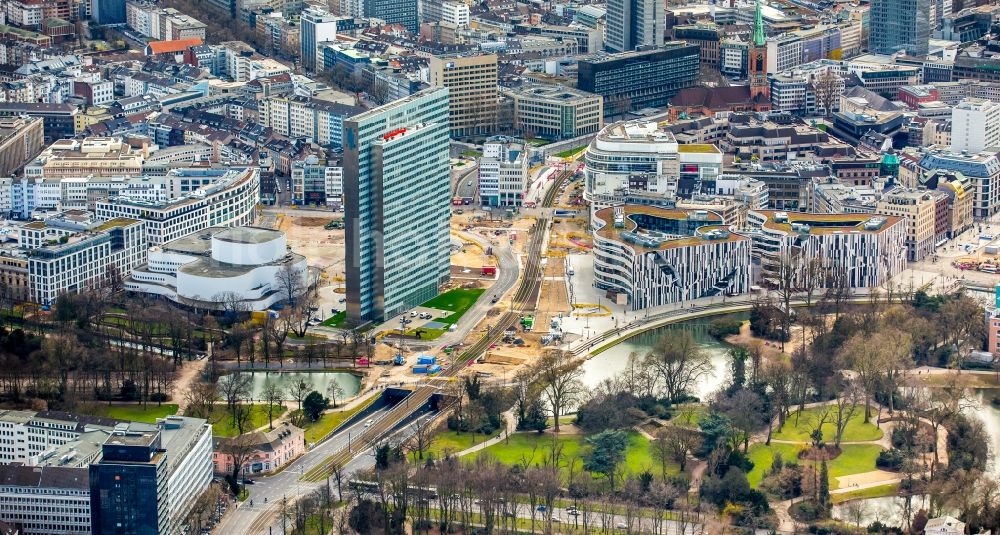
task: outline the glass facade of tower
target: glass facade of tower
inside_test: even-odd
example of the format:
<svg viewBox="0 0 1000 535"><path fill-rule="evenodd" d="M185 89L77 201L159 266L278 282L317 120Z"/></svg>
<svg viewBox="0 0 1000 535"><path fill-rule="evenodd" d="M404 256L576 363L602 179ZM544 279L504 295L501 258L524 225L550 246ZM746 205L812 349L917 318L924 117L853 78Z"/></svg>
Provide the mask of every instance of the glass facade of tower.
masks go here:
<svg viewBox="0 0 1000 535"><path fill-rule="evenodd" d="M930 34L931 30L929 20L931 9L931 0L872 0L870 12L870 47L873 53L891 54L904 49L909 56L926 56L928 52Z"/></svg>
<svg viewBox="0 0 1000 535"><path fill-rule="evenodd" d="M448 89L440 87L426 90L345 120L344 182L346 235L347 309L349 321L356 324L388 318L424 302L437 294L438 287L449 278L449 207L450 203Z"/></svg>

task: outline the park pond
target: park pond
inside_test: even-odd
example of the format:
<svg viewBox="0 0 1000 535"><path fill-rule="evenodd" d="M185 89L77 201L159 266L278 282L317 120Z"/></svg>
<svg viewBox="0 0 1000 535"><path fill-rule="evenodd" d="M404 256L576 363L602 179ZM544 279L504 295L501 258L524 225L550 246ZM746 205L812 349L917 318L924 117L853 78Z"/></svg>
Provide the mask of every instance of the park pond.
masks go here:
<svg viewBox="0 0 1000 535"><path fill-rule="evenodd" d="M260 400L266 381L274 381L283 392L290 385L302 381L312 385L312 389L328 397L330 396L330 387L334 382L340 386L341 392L338 396L338 401L355 396L360 391L361 379L358 375L346 372L308 371L257 371L253 372L236 372L243 374L250 374L252 378L252 397Z"/></svg>
<svg viewBox="0 0 1000 535"><path fill-rule="evenodd" d="M659 339L670 331L683 330L689 331L700 349L710 356L712 371L700 378L691 393L704 401L726 381L729 370L727 354L730 345L717 339L708 334L708 327L712 320L724 317L742 320L749 319L748 313L725 315L681 322L653 329L628 339L607 349L590 359L581 366L584 371L583 381L588 388L596 387L600 382L621 372L626 368L629 355L634 352L641 357L650 351Z"/></svg>

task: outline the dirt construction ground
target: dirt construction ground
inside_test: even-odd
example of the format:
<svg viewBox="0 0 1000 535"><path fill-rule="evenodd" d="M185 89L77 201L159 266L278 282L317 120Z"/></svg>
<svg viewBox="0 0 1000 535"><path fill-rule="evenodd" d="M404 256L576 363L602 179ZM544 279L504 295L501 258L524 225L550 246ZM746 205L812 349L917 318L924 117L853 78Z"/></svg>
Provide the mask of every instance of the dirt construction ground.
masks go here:
<svg viewBox="0 0 1000 535"><path fill-rule="evenodd" d="M335 219L342 219L342 214L332 214L328 217L300 216L293 213L286 213L277 215L278 229L286 233L288 244L294 252L304 255L309 265L321 269L325 280L337 286L342 286L344 266L344 245L345 237L343 229L327 230L323 226Z"/></svg>

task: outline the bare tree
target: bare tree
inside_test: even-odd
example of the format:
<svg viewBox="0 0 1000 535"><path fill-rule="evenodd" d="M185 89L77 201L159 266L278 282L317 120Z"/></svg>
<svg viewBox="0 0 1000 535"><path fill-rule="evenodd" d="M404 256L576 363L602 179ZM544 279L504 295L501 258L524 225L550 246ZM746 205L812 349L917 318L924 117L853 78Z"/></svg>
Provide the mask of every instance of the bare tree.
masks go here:
<svg viewBox="0 0 1000 535"><path fill-rule="evenodd" d="M265 403L269 422L269 429L273 429L273 417L274 407L283 401L283 392L276 382L268 379L264 384L261 393L261 401Z"/></svg>
<svg viewBox="0 0 1000 535"><path fill-rule="evenodd" d="M220 452L228 456L228 474L229 483L234 494L239 494L239 477L245 465L256 453L258 445L258 436L252 434L241 434L232 438L221 439L217 447Z"/></svg>
<svg viewBox="0 0 1000 535"><path fill-rule="evenodd" d="M654 370L660 385L668 399L674 402L680 402L697 380L713 368L709 356L697 346L691 334L686 331L676 331L672 330L663 336L645 358L646 363Z"/></svg>
<svg viewBox="0 0 1000 535"><path fill-rule="evenodd" d="M288 302L294 304L299 296L304 290L306 286L306 274L303 268L294 266L290 264L286 264L282 269L278 270L275 276L278 288Z"/></svg>
<svg viewBox="0 0 1000 535"><path fill-rule="evenodd" d="M559 419L564 410L574 405L585 390L581 379L583 372L578 362L573 362L571 354L557 350L548 350L542 357L536 367L538 379L543 386L543 392L548 402L554 418L554 430L557 434L561 428Z"/></svg>
<svg viewBox="0 0 1000 535"><path fill-rule="evenodd" d="M817 104L823 107L825 117L828 118L832 115L833 109L843 92L844 81L835 73L830 69L828 69L813 79L813 87Z"/></svg>
<svg viewBox="0 0 1000 535"><path fill-rule="evenodd" d="M661 476L665 481L667 464L671 460L679 465L681 472L685 469L687 457L698 449L701 444L701 438L698 431L674 425L670 425L658 431L651 445L656 457L661 463Z"/></svg>
<svg viewBox="0 0 1000 535"><path fill-rule="evenodd" d="M289 398L296 400L300 412L302 408L302 402L305 398L313 389L312 383L304 380L294 381L286 387L286 392Z"/></svg>
<svg viewBox="0 0 1000 535"><path fill-rule="evenodd" d="M245 373L231 373L221 377L218 382L218 392L225 401L232 416L232 421L234 425L236 424L237 412L236 410L239 403L243 400L249 398L251 391L252 379L250 375Z"/></svg>

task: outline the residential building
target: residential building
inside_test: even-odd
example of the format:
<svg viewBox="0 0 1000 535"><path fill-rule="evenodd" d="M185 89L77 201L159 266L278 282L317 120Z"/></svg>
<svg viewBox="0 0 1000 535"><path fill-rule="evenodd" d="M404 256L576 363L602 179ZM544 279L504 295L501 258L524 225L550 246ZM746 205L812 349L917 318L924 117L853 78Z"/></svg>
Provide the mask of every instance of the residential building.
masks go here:
<svg viewBox="0 0 1000 535"><path fill-rule="evenodd" d="M91 19L98 25L120 24L126 22L126 0L92 0L90 3L90 11Z"/></svg>
<svg viewBox="0 0 1000 535"><path fill-rule="evenodd" d="M869 39L870 49L876 54L893 54L902 50L911 56L927 56L929 49L929 41L931 32L932 0L872 0L870 13L871 27Z"/></svg>
<svg viewBox="0 0 1000 535"><path fill-rule="evenodd" d="M0 117L0 176L8 177L18 171L42 150L44 133L43 126L43 119L27 117Z"/></svg>
<svg viewBox="0 0 1000 535"><path fill-rule="evenodd" d="M965 533L966 524L950 516L932 518L928 520L925 526L925 533L928 535L961 535ZM990 350L996 352L995 346L991 345Z"/></svg>
<svg viewBox="0 0 1000 535"><path fill-rule="evenodd" d="M699 71L700 53L697 46L681 42L670 42L661 48L616 54L599 53L579 58L576 88L584 91L600 95L604 98L604 115L621 114L634 109L663 106L680 90L694 84Z"/></svg>
<svg viewBox="0 0 1000 535"><path fill-rule="evenodd" d="M183 305L204 309L223 310L234 297L251 310L264 310L278 302L288 300L288 285L281 282L286 273L298 280L294 287L301 289L307 288L307 270L305 257L288 251L285 234L279 231L252 227L213 227L166 243L150 249L148 263L133 268L123 284L127 291L157 295Z"/></svg>
<svg viewBox="0 0 1000 535"><path fill-rule="evenodd" d="M665 32L664 24L665 22L664 3L654 0L608 0L607 7L605 34L605 46L608 51L615 52L629 52L644 47L659 47L664 44Z"/></svg>
<svg viewBox="0 0 1000 535"><path fill-rule="evenodd" d="M680 40L699 46L702 65L718 68L720 59L720 44L724 34L722 27L712 24L675 25L671 30L674 40Z"/></svg>
<svg viewBox="0 0 1000 535"><path fill-rule="evenodd" d="M523 143L503 138L496 138L487 141L483 146L483 155L479 160L478 186L483 205L497 207L517 207L522 205L527 186L528 174L528 157Z"/></svg>
<svg viewBox="0 0 1000 535"><path fill-rule="evenodd" d="M57 239L47 240L37 247L33 247L28 262L29 284L34 302L45 305L53 304L58 296L65 293L77 293L108 284L111 278L120 276L146 260L145 222L133 219L117 218L78 231L67 221L56 218L44 221L34 221L23 226L22 231L26 240L31 240L33 235L60 235Z"/></svg>
<svg viewBox="0 0 1000 535"><path fill-rule="evenodd" d="M923 260L934 251L936 240L935 218L936 208L936 202L931 193L926 191L902 190L884 194L877 204L875 211L879 214L898 217L904 220L906 232L907 259L912 262Z"/></svg>
<svg viewBox="0 0 1000 535"><path fill-rule="evenodd" d="M792 272L795 287L805 287L806 283L825 287L831 284L840 284L848 288L876 288L902 272L906 265L905 224L902 218L890 216L873 216L866 214L817 214L796 212L750 211L748 217L753 243L753 262L760 269L763 286L778 287L783 273ZM807 281L808 274L816 271L806 269L806 263L813 262L832 276L813 281Z"/></svg>
<svg viewBox="0 0 1000 535"><path fill-rule="evenodd" d="M240 472L244 476L251 476L273 473L297 458L306 451L306 447L303 430L286 422L269 431L258 431L251 433L252 452L248 454ZM226 443L235 440L230 438L218 438L216 442L213 454L214 473L224 476L233 474L233 458L226 447ZM243 437L239 440L249 440Z"/></svg>
<svg viewBox="0 0 1000 535"><path fill-rule="evenodd" d="M431 57L429 63L429 81L432 87L447 87L450 104L449 120L452 137L463 137L488 134L495 132L497 121L498 82L497 56L493 54L437 57Z"/></svg>
<svg viewBox="0 0 1000 535"><path fill-rule="evenodd" d="M0 471L0 521L20 526L28 533L48 535L115 533L99 528L99 522L108 519L106 515L93 515L91 497L96 496L98 503L104 497L127 488L105 489L107 493L92 492L96 485L90 467L101 465L107 450L113 450L106 464L100 470L103 478L111 464L122 464L120 447L128 447L129 437L159 435L159 456L165 460L163 480L149 486L155 493L151 502L158 503L156 524L163 529L152 533L180 533L183 523L197 499L210 484L212 476L212 428L205 420L175 416L171 416L151 424L130 422L55 411L0 411L0 463L5 464ZM121 510L146 506L132 499L115 508ZM125 512L126 521L134 520L135 513ZM141 482L132 479L129 488Z"/></svg>
<svg viewBox="0 0 1000 535"><path fill-rule="evenodd" d="M22 527L24 533L43 535L91 534L91 524L89 480L86 470L74 467L50 466L40 467L19 465L3 466L0 472L0 521ZM1 528L0 533L5 533Z"/></svg>
<svg viewBox="0 0 1000 535"><path fill-rule="evenodd" d="M512 100L514 130L523 136L531 136L554 140L570 139L598 132L603 126L603 100L601 96L563 86L537 85L504 91L504 94Z"/></svg>
<svg viewBox="0 0 1000 535"><path fill-rule="evenodd" d="M768 120L760 120L750 115L732 114L729 121L730 130L719 144L725 152L734 154L743 161L755 160L761 162L799 160L807 160L823 157L845 156L854 154L854 148L832 137L824 131L814 127L799 123L781 124Z"/></svg>
<svg viewBox="0 0 1000 535"><path fill-rule="evenodd" d="M989 147L1000 148L1000 103L978 98L968 98L963 100L952 109L951 120L951 127L952 151L956 153L968 152L977 153Z"/></svg>
<svg viewBox="0 0 1000 535"><path fill-rule="evenodd" d="M302 138L320 145L338 148L342 147L343 125L344 120L363 111L360 107L315 98L300 96L274 96L258 101L258 112L261 125L272 128L275 132L290 138Z"/></svg>
<svg viewBox="0 0 1000 535"><path fill-rule="evenodd" d="M348 321L357 324L392 317L437 295L440 284L448 280L450 268L449 208L450 200L448 109L450 92L445 86L424 90L405 98L352 117L345 122L344 174L347 272L346 291Z"/></svg>
<svg viewBox="0 0 1000 535"><path fill-rule="evenodd" d="M292 164L291 175L291 184L292 202L296 204L323 204L333 206L342 206L343 200L343 170L341 158L332 158L322 162L317 156L309 156L303 161L297 161Z"/></svg>
<svg viewBox="0 0 1000 535"><path fill-rule="evenodd" d="M636 310L710 296L748 292L751 284L751 240L745 236L731 232L718 214L701 210L687 210L655 206L625 205L605 208L596 212L594 220L594 286L614 295L615 302Z"/></svg>
<svg viewBox="0 0 1000 535"><path fill-rule="evenodd" d="M940 170L957 172L974 182L973 193L973 217L977 219L987 218L1000 211L1000 161L994 153L974 153L966 154L941 151L927 151L919 161L919 168L926 172L930 172Z"/></svg>
<svg viewBox="0 0 1000 535"><path fill-rule="evenodd" d="M72 138L77 133L75 118L80 112L80 107L70 104L57 104L26 102L0 102L0 116L20 116L39 117L43 118L44 142L52 142L59 139Z"/></svg>
<svg viewBox="0 0 1000 535"><path fill-rule="evenodd" d="M361 17L370 18L375 18L383 21L388 24L400 24L411 34L416 35L419 29L418 10L418 0L358 0L362 11Z"/></svg>
<svg viewBox="0 0 1000 535"><path fill-rule="evenodd" d="M317 60L319 52L319 43L332 41L336 41L337 29L337 17L317 7L310 7L302 12L300 19L300 39L302 68L307 72L317 72L317 65L321 65L321 60Z"/></svg>
<svg viewBox="0 0 1000 535"><path fill-rule="evenodd" d="M125 196L113 196L95 202L95 213L99 219L108 220L123 217L138 219L145 221L147 245L161 245L172 240L198 232L214 226L248 226L253 224L256 206L260 199L260 171L258 167L235 168L181 169L170 170L167 174L181 183L195 181L208 181L207 185L193 187L191 191L163 201L140 200Z"/></svg>

